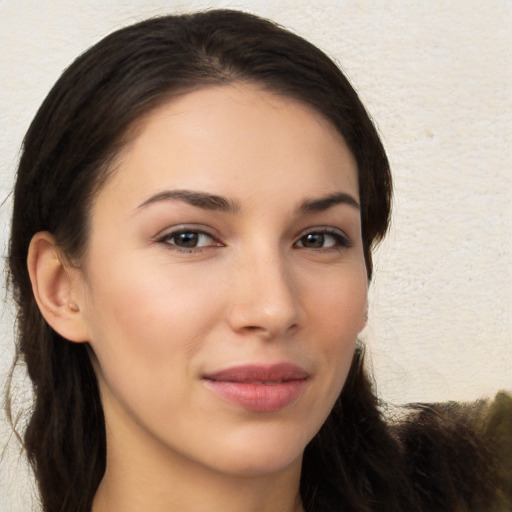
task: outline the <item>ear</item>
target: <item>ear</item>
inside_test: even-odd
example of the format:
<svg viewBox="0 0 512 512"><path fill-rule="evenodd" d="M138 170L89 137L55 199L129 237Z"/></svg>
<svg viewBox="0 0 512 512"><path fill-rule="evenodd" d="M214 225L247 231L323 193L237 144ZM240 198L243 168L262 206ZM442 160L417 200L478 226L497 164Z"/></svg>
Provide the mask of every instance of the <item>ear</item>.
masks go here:
<svg viewBox="0 0 512 512"><path fill-rule="evenodd" d="M81 309L81 301L84 293L80 293L81 275L80 271L67 265L51 233L47 232L39 232L33 236L29 248L27 261L29 274L35 298L41 313L50 326L63 337L72 342L83 342L88 341L88 333Z"/></svg>

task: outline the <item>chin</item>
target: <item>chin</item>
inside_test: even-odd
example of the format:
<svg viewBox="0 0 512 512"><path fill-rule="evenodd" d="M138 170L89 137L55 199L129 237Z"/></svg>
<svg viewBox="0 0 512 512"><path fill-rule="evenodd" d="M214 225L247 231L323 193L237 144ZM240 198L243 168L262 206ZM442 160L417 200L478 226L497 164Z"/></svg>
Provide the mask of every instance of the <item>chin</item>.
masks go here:
<svg viewBox="0 0 512 512"><path fill-rule="evenodd" d="M264 450L266 452L257 454L254 452L250 454L240 456L233 454L221 464L218 460L217 468L220 472L246 478L257 478L284 472L295 468L300 471L302 461L303 449L298 454L294 451L293 456L291 454L284 452L279 453L275 448L272 452Z"/></svg>
<svg viewBox="0 0 512 512"><path fill-rule="evenodd" d="M300 471L301 462L305 447L316 433L316 429L308 434L307 429L300 425L294 424L289 429L269 428L262 428L254 427L251 433L246 427L243 433L239 432L230 436L225 436L222 443L217 443L214 449L207 456L220 472L247 477L257 477L280 472L295 467Z"/></svg>

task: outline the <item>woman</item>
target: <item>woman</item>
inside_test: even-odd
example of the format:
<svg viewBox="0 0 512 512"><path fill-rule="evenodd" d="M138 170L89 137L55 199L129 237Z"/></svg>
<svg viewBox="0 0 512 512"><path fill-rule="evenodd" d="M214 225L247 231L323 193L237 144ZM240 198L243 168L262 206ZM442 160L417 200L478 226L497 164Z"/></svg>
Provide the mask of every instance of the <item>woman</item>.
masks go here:
<svg viewBox="0 0 512 512"><path fill-rule="evenodd" d="M413 420L389 427L381 417L355 339L366 322L366 289L372 274L372 247L386 234L392 185L387 159L376 132L354 90L336 66L314 46L267 21L236 11L211 12L148 20L108 36L75 61L52 89L26 135L17 178L9 260L13 290L19 309L19 349L35 387L35 407L23 439L38 481L44 511L171 510L301 511L352 510L479 510L498 501L499 475L492 454L495 445L483 437L475 419L485 406L444 416L441 407L417 411Z"/></svg>

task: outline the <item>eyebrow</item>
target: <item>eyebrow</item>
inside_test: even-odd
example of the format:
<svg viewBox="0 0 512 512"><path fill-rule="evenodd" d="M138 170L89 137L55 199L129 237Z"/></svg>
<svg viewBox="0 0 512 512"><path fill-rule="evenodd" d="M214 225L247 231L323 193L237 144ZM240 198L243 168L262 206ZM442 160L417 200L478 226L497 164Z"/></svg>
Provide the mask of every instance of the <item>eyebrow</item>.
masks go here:
<svg viewBox="0 0 512 512"><path fill-rule="evenodd" d="M337 192L327 196L318 198L307 199L299 206L298 211L300 213L311 213L324 211L338 204L345 204L360 210L360 206L356 199L349 194L342 192Z"/></svg>
<svg viewBox="0 0 512 512"><path fill-rule="evenodd" d="M236 202L217 195L201 192L186 190L171 190L158 193L152 196L138 206L138 210L155 203L165 201L181 201L202 209L216 211L231 213L237 213L240 209L240 205Z"/></svg>
<svg viewBox="0 0 512 512"><path fill-rule="evenodd" d="M218 195L202 192L186 190L169 190L155 194L139 205L137 209L141 209L157 202L170 201L181 201L202 209L230 213L236 213L240 211L241 207L237 202ZM342 192L337 192L324 197L308 199L301 203L297 210L298 213L311 213L324 211L338 204L346 204L359 210L361 205L349 194Z"/></svg>

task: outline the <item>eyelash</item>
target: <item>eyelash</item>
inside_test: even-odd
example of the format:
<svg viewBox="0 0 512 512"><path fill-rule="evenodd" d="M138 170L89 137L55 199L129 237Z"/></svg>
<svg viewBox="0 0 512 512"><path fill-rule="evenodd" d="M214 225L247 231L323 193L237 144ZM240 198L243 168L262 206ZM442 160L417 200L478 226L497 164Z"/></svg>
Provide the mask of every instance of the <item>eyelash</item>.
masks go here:
<svg viewBox="0 0 512 512"><path fill-rule="evenodd" d="M214 247L223 247L222 243L216 240L214 236L202 230L191 228L182 228L177 230L170 232L156 239L156 242L163 244L171 248L175 251L187 253L199 253L206 249ZM345 234L335 229L324 227L318 227L302 233L293 246L297 248L309 249L315 251L338 251L343 249L352 247L352 242ZM181 235L192 235L198 242L202 237L206 237L212 240L209 244L201 246L187 247L183 247L171 242ZM328 247L308 247L304 245L305 239L313 235L320 237L325 244L325 237L331 237L334 243Z"/></svg>
<svg viewBox="0 0 512 512"><path fill-rule="evenodd" d="M323 227L316 227L304 232L294 244L295 247L303 247L309 249L303 245L301 246L296 245L300 242L304 243L303 240L309 236L314 235L323 237L328 236L333 238L334 242L332 246L328 247L308 248L317 251L337 251L352 247L352 241L342 232L333 228Z"/></svg>
<svg viewBox="0 0 512 512"><path fill-rule="evenodd" d="M216 241L214 236L202 230L191 228L182 228L177 230L167 233L157 239L156 242L161 243L178 252L191 253L195 252L196 253L201 252L205 249L208 249L214 247L222 247L223 243ZM202 237L209 237L212 241L208 245L191 247L182 247L171 242L171 240L175 239L181 235L191 235L195 236L199 239Z"/></svg>

